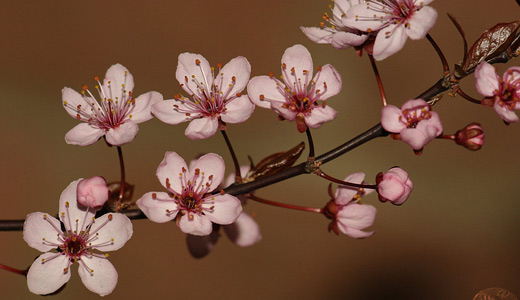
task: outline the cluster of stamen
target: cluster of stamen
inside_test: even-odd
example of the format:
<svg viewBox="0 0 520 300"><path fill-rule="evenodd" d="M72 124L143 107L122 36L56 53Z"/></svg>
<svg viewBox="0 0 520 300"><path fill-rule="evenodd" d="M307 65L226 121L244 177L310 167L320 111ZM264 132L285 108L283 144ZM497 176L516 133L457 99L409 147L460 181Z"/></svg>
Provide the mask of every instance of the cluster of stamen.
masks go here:
<svg viewBox="0 0 520 300"><path fill-rule="evenodd" d="M520 71L514 70L508 70L508 74L507 72L506 76L513 79L505 81L501 78L499 80L501 91L496 90L498 105L507 107L509 110L513 110L520 101ZM517 72L516 76L512 74Z"/></svg>
<svg viewBox="0 0 520 300"><path fill-rule="evenodd" d="M215 84L217 77L215 77L215 68L211 67L211 74L205 74L204 70L199 59L195 59L195 63L199 68L202 74L202 81L194 75L191 75L191 78L185 76L185 83L179 85L182 87L186 87L192 95L193 99L187 98L179 94L174 96L175 99L182 102L185 106L181 107L175 103L174 110L185 115L189 118L194 114L200 114L203 116L217 117L222 113L226 111L226 104L241 96L241 93L231 94L232 91L236 83L236 77L232 75L230 83L224 83L224 73L221 72L222 64L217 64L217 76L220 76L219 85ZM209 86L208 75L215 79L211 85ZM191 89L189 83L190 81L194 83L196 87L196 90Z"/></svg>
<svg viewBox="0 0 520 300"><path fill-rule="evenodd" d="M80 225L78 218L73 223L68 212L69 206L69 202L65 202L65 212L62 212L59 217L65 229L65 233L50 219L44 213L43 218L56 230L59 243L50 242L45 238L42 239L44 244L56 247L59 252L48 258L42 260L43 264L61 255L66 255L68 258L68 263L62 272L67 273L72 263L79 262L91 275L95 271L88 266L82 258L83 257L91 258L93 256L104 258L108 257L108 254L100 254L92 252L93 249L113 244L114 238L104 241L98 241L99 237L99 230L112 220L112 216L110 213L107 220L93 231L90 230L95 221L94 217L87 223L87 217L89 210L88 206L85 213L85 217Z"/></svg>
<svg viewBox="0 0 520 300"><path fill-rule="evenodd" d="M339 30L346 31L350 31L350 29L344 25L341 21L342 18L345 17L346 13L343 9L339 6L336 7L341 14L335 14L334 9L334 4L329 4L329 8L331 9L332 15L332 19L326 11L322 16L322 19L330 24L330 28L325 26L325 22L321 21L319 24L320 28L325 29L331 31L335 31ZM334 0L330 1L334 3Z"/></svg>
<svg viewBox="0 0 520 300"><path fill-rule="evenodd" d="M420 121L430 119L432 116L429 106L420 106L422 107L417 107L412 110L408 110L408 109L402 111L402 116L399 116L399 121L405 123L407 128L416 128L416 127Z"/></svg>
<svg viewBox="0 0 520 300"><path fill-rule="evenodd" d="M91 92L86 85L83 85L81 94L85 101L86 105L84 106L80 104L75 107L65 100L63 102L64 106L77 112L76 119L86 122L93 126L107 131L112 128L116 128L132 117L132 112L135 106L135 99L133 98L132 91L127 91L125 88L127 76L127 72L125 71L124 83L121 86L121 91L120 95L112 95L111 83L109 80L107 87L103 88L98 76L93 77L97 83L95 87L101 101L97 101L95 96Z"/></svg>

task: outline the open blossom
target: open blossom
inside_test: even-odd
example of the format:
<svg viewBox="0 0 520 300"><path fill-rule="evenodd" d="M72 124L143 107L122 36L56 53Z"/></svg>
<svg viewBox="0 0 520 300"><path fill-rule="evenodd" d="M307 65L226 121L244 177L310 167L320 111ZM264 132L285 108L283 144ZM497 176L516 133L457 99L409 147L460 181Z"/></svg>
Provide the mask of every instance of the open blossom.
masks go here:
<svg viewBox="0 0 520 300"><path fill-rule="evenodd" d="M359 201L362 196L368 193L372 192L372 190L365 191L364 189L341 185L337 188L333 199L329 202L325 208L325 215L329 218L333 220L329 227L329 231L333 231L337 234L339 234L338 230L347 235L354 238L365 238L371 236L374 232L366 232L362 230L373 225L376 213L376 208L370 205L360 204ZM342 181L359 184L362 183L365 176L361 171L348 176Z"/></svg>
<svg viewBox="0 0 520 300"><path fill-rule="evenodd" d="M339 93L342 85L341 77L334 67L328 64L319 68L313 79L313 65L312 58L308 50L303 45L294 45L286 50L282 58L282 72L281 81L274 77L272 73L268 76L259 76L252 78L247 87L251 101L260 107L273 109L284 119L295 122L299 132L305 132L307 128L318 128L324 123L331 121L336 117L337 112L325 104L324 100Z"/></svg>
<svg viewBox="0 0 520 300"><path fill-rule="evenodd" d="M345 49L353 46L355 47L363 45L368 38L370 36L357 29L349 27L343 23L345 17L348 10L354 5L360 4L363 0L335 0L332 9L332 15L331 17L325 12L322 18L329 23L331 27L327 27L324 22L320 22L320 27L305 27L301 26L300 28L307 37L312 41L321 44L331 44L334 48L341 49Z"/></svg>
<svg viewBox="0 0 520 300"><path fill-rule="evenodd" d="M191 139L204 139L214 135L219 128L223 129L224 123L240 123L246 121L251 115L254 110L254 106L246 95L241 94L250 78L251 66L245 57L240 56L233 59L223 67L218 63L216 72L202 55L190 53L181 53L178 58L178 64L176 72L176 77L180 85L191 98L187 98L181 95L176 95L175 99L162 101L152 106L152 113L163 122L174 125L184 122L190 122L185 132L186 136Z"/></svg>
<svg viewBox="0 0 520 300"><path fill-rule="evenodd" d="M443 133L443 127L437 113L431 110L430 105L425 101L421 99L413 99L406 102L401 109L392 105L385 106L382 110L381 123L384 129L392 133L398 133L401 140L410 145L415 151L419 151L428 143Z"/></svg>
<svg viewBox="0 0 520 300"><path fill-rule="evenodd" d="M77 199L78 203L84 206L92 208L96 210L100 209L109 198L110 192L107 186L106 182L104 178L99 176L96 176L91 178L80 180L77 186Z"/></svg>
<svg viewBox="0 0 520 300"><path fill-rule="evenodd" d="M66 134L65 139L68 144L84 146L91 145L104 136L109 144L119 146L133 141L138 131L138 123L145 122L153 117L150 111L152 105L162 100L162 95L156 92L148 92L134 99L132 91L134 87L133 77L123 65L117 64L109 68L102 83L95 77L96 87L100 100L98 101L92 92L84 84L81 94L66 86L62 91L62 97L64 108L70 116L83 122L73 128Z"/></svg>
<svg viewBox="0 0 520 300"><path fill-rule="evenodd" d="M376 60L382 60L392 55L402 49L408 37L414 40L423 39L434 24L437 18L437 12L432 7L426 6L434 0L366 0L362 3L354 6L348 10L346 18L344 22L345 25L368 33L377 34L373 48L373 55Z"/></svg>
<svg viewBox="0 0 520 300"><path fill-rule="evenodd" d="M519 119L513 110L520 110L520 67L512 67L506 70L502 78L499 77L494 67L483 60L475 70L475 80L477 91L486 98L481 103L493 106L497 114L507 123L517 122Z"/></svg>
<svg viewBox="0 0 520 300"><path fill-rule="evenodd" d="M117 284L118 274L114 267L107 259L108 254L99 254L92 250L113 251L123 247L132 235L132 225L128 217L118 213L110 213L94 219L95 210L81 205L76 201L77 187L79 179L69 184L60 196L59 205L59 220L46 213L35 212L28 215L24 224L23 236L28 245L44 253L35 260L28 271L27 280L29 290L36 294L46 294L53 293L69 280L71 275L70 267L73 263L78 262L78 272L84 285L91 291L103 296L111 293ZM50 251L58 247L58 252Z"/></svg>
<svg viewBox="0 0 520 300"><path fill-rule="evenodd" d="M160 182L168 192L150 192L143 195L136 203L137 205L149 219L155 222L162 223L176 219L176 223L184 233L195 235L209 235L212 231L212 223L226 225L235 222L242 211L240 200L229 194L211 194L223 180L225 165L223 160L219 155L211 153L200 157L189 169L184 160L176 152L166 152L165 157L157 169L156 174Z"/></svg>
<svg viewBox="0 0 520 300"><path fill-rule="evenodd" d="M380 201L383 202L389 201L395 205L400 205L406 201L409 195L413 189L413 183L408 176L408 173L402 169L397 167L393 167L387 172L378 174L376 178L377 184L377 192L378 192Z"/></svg>

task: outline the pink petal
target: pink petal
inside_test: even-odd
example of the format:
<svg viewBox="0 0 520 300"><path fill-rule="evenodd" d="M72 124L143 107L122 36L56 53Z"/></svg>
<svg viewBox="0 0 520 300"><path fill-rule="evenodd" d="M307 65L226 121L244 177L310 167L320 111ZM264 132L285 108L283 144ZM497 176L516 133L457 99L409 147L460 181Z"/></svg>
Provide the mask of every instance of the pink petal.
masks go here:
<svg viewBox="0 0 520 300"><path fill-rule="evenodd" d="M129 143L133 141L138 131L138 125L132 121L128 120L118 126L114 128L110 128L106 134L106 141L110 144L114 146L120 146Z"/></svg>
<svg viewBox="0 0 520 300"><path fill-rule="evenodd" d="M423 6L421 9L412 14L411 18L409 20L409 27L406 28L405 31L408 36L409 37L414 40L423 39L431 28L433 27L435 23L437 18L437 14L436 10L431 7L427 6Z"/></svg>
<svg viewBox="0 0 520 300"><path fill-rule="evenodd" d="M248 95L251 101L256 105L265 108L271 108L271 102L267 100L270 100L285 103L285 97L279 92L278 87L276 81L268 76L257 76L252 78L249 82L247 87ZM285 86L280 86L281 89L285 88ZM265 100L261 100L262 96L263 96Z"/></svg>
<svg viewBox="0 0 520 300"><path fill-rule="evenodd" d="M294 77L289 74L292 74L292 68L294 68L294 73L297 78L301 78L303 82L307 83L309 81L305 81L304 71L308 71L309 76L307 77L310 79L313 73L313 63L311 55L309 51L302 45L298 44L293 46L286 49L282 57L282 74L284 74L284 81L289 82L295 81ZM283 68L283 64L287 65L286 66L286 74L290 76L290 78L286 78Z"/></svg>
<svg viewBox="0 0 520 300"><path fill-rule="evenodd" d="M193 95L193 93L197 93L200 97L201 95L200 91L198 91L197 84L193 81L196 80L200 85L201 81L206 87L211 87L213 83L213 78L211 68L209 63L203 56L199 54L195 54L186 52L179 55L178 59L178 63L176 71L176 78L183 88L188 94ZM196 60L200 61L199 65L196 64ZM193 77L195 75L195 80Z"/></svg>
<svg viewBox="0 0 520 300"><path fill-rule="evenodd" d="M135 100L135 105L131 113L130 117L133 122L138 123L144 122L149 120L154 117L151 112L151 107L155 104L163 101L163 97L159 92L152 91L139 96Z"/></svg>
<svg viewBox="0 0 520 300"><path fill-rule="evenodd" d="M47 245L44 241L57 244L62 244L58 239L58 231L54 228L60 229L60 223L57 219L53 217L48 214L39 212L33 212L35 213L28 214L24 223L23 230L23 238L27 243L31 247L42 252L46 252L52 249L56 248L56 246ZM48 222L52 222L55 227L54 227ZM44 217L45 214L46 220Z"/></svg>
<svg viewBox="0 0 520 300"><path fill-rule="evenodd" d="M67 144L77 145L82 146L87 146L93 144L99 140L105 134L105 130L101 129L91 126L87 123L80 123L67 132L65 136L65 140Z"/></svg>
<svg viewBox="0 0 520 300"><path fill-rule="evenodd" d="M331 97L337 95L341 91L342 85L342 80L340 75L332 65L328 64L323 66L320 71L316 74L313 80L315 83L315 87L316 91L320 90L320 94L323 93L320 97L320 100L325 100Z"/></svg>
<svg viewBox="0 0 520 300"><path fill-rule="evenodd" d="M475 82L477 91L482 95L486 97L492 97L496 93L497 93L500 87L499 78L494 67L490 64L484 61L476 67L474 75L475 77Z"/></svg>
<svg viewBox="0 0 520 300"><path fill-rule="evenodd" d="M394 133L398 133L406 127L404 123L399 120L400 117L404 117L401 111L398 107L391 105L387 105L382 108L381 117L381 124L384 129L389 132Z"/></svg>
<svg viewBox="0 0 520 300"><path fill-rule="evenodd" d="M306 27L300 26L300 28L305 35L312 41L316 43L323 44L330 44L332 41L333 34L336 33L331 30L327 28L311 27Z"/></svg>
<svg viewBox="0 0 520 300"><path fill-rule="evenodd" d="M187 234L186 239L188 250L194 258L200 258L204 257L209 254L209 253L215 246L218 241L220 235L218 230L214 230L208 235L202 236Z"/></svg>
<svg viewBox="0 0 520 300"><path fill-rule="evenodd" d="M103 87L106 92L109 92L106 97L110 97L110 95L115 99L116 98L123 99L122 94L123 88L126 92L126 94L134 89L134 82L132 74L121 64L115 64L108 69L104 78ZM109 85L111 90L111 94L110 94L109 90Z"/></svg>
<svg viewBox="0 0 520 300"><path fill-rule="evenodd" d="M29 290L33 293L43 295L53 293L66 283L70 279L71 273L70 269L66 272L63 271L68 265L68 257L64 255L59 255L53 259L49 259L57 254L49 252L41 255L32 263L27 275L27 283ZM47 260L44 262L41 260Z"/></svg>
<svg viewBox="0 0 520 300"><path fill-rule="evenodd" d="M185 130L185 134L189 139L196 140L208 138L216 133L218 129L218 122L217 118L213 117L202 117L197 119L193 119Z"/></svg>
<svg viewBox="0 0 520 300"><path fill-rule="evenodd" d="M219 195L207 197L204 204L205 211L205 215L214 223L225 225L235 222L242 211L242 208L240 200L233 196L228 194ZM213 206L213 209L208 209Z"/></svg>
<svg viewBox="0 0 520 300"><path fill-rule="evenodd" d="M83 283L87 289L102 296L105 296L111 293L116 287L118 279L118 273L110 261L106 258L102 258L95 256L88 257L84 254L80 259L94 272L90 272L79 262L78 273Z"/></svg>
<svg viewBox="0 0 520 300"><path fill-rule="evenodd" d="M332 39L331 43L334 48L341 49L345 49L350 47L351 46L359 46L361 45L368 39L369 35L365 34L358 34L347 32L340 31L340 32L335 33L332 37Z"/></svg>
<svg viewBox="0 0 520 300"><path fill-rule="evenodd" d="M343 185L339 185L335 193L335 203L339 205L345 205L352 201L354 196L358 193L359 188L351 187ZM365 175L363 172L358 172L349 175L342 181L359 184L363 182Z"/></svg>
<svg viewBox="0 0 520 300"><path fill-rule="evenodd" d="M233 83L232 78L234 77L236 81L235 82L233 87L229 93L230 96L234 96L238 93L243 91L249 81L250 76L251 72L251 65L245 57L239 56L230 61L221 69L220 74L216 74L215 83L217 87L222 87L222 92L226 93L230 85Z"/></svg>
<svg viewBox="0 0 520 300"><path fill-rule="evenodd" d="M226 104L226 110L221 114L221 118L224 122L229 123L240 123L246 121L252 114L254 110L255 106L250 100L247 95L243 95L239 97Z"/></svg>
<svg viewBox="0 0 520 300"><path fill-rule="evenodd" d="M124 246L127 241L131 238L133 231L132 223L129 218L122 214L118 213L107 213L100 217L95 219L90 231L92 232L96 231L97 239L92 244L92 248L102 251L114 251L119 249ZM110 241L112 241L109 245L96 246L99 244L105 244Z"/></svg>
<svg viewBox="0 0 520 300"><path fill-rule="evenodd" d="M344 207L344 208L339 211L337 215L338 227L343 233L351 237L356 238L364 238L369 236L373 234L373 232L364 232L360 229L365 229L373 224L375 219L376 211L375 207L368 205L357 204L353 203Z"/></svg>
<svg viewBox="0 0 520 300"><path fill-rule="evenodd" d="M190 219L188 215L184 215L180 217L180 221L178 218L178 225L182 232L194 235L200 235L198 236L209 235L212 231L212 225L211 221L207 217L203 215L191 214L192 218Z"/></svg>
<svg viewBox="0 0 520 300"><path fill-rule="evenodd" d="M96 100L90 98L90 103L79 93L72 89L68 87L64 87L62 90L62 100L66 111L69 115L75 119L77 119L78 107L83 111L89 114L91 113L91 108L90 104L93 103L96 108L99 106Z"/></svg>
<svg viewBox="0 0 520 300"><path fill-rule="evenodd" d="M141 211L152 221L158 223L164 223L172 220L176 217L178 212L177 208L177 204L173 201L164 201L153 198L152 194L156 194L158 199L169 199L169 194L162 192L148 192L135 202L136 204Z"/></svg>
<svg viewBox="0 0 520 300"><path fill-rule="evenodd" d="M519 121L519 119L515 112L510 109L506 106L500 105L498 101L496 101L493 107L498 115L505 121L511 123Z"/></svg>
<svg viewBox="0 0 520 300"><path fill-rule="evenodd" d="M87 207L82 206L77 203L77 184L84 178L81 178L70 183L65 189L60 196L59 205L59 215L65 218L60 220L64 223L66 229L76 228L76 222L78 222L78 227L84 229L87 224L91 221L95 214L95 211L92 209L87 210ZM68 201L68 207L65 205Z"/></svg>
<svg viewBox="0 0 520 300"><path fill-rule="evenodd" d="M297 113L297 112L291 110L291 109L283 107L283 104L285 103L277 102L273 102L275 101L271 102L271 109L275 110L274 111L280 115L285 119L289 121L294 121L296 117Z"/></svg>
<svg viewBox="0 0 520 300"><path fill-rule="evenodd" d="M401 108L402 111L407 110L414 110L418 108L419 107L423 107L428 106L428 103L422 99L411 99L403 104Z"/></svg>
<svg viewBox="0 0 520 300"><path fill-rule="evenodd" d="M190 178L193 178L195 175L195 169L199 169L201 177L203 178L202 184L210 183L208 192L210 192L217 188L224 178L225 167L225 163L222 157L218 155L213 153L208 154L204 155L194 162L190 167ZM212 182L208 181L209 176L213 176Z"/></svg>
<svg viewBox="0 0 520 300"><path fill-rule="evenodd" d="M366 32L370 32L378 30L388 24L383 21L385 14L384 12L377 12L371 9L367 9L367 5L364 3L352 6L346 13L346 17L342 19L344 25L353 28Z"/></svg>
<svg viewBox="0 0 520 300"><path fill-rule="evenodd" d="M186 113L181 113L175 110L174 104L175 105L182 109L187 109L187 107L182 101L172 100L167 100L161 101L155 104L151 107L151 111L153 115L161 121L167 124L174 125L184 122L189 121L200 116L200 114L196 113L191 113L190 116L186 116Z"/></svg>
<svg viewBox="0 0 520 300"><path fill-rule="evenodd" d="M168 187L166 183L166 179L169 179L169 182L171 190L180 193L182 192L183 182L179 174L182 173L183 168L189 170L183 158L178 155L177 153L168 151L159 165L157 169L156 174L161 184L164 187L168 189Z"/></svg>
<svg viewBox="0 0 520 300"><path fill-rule="evenodd" d="M380 61L396 53L403 48L406 41L407 37L405 30L404 24L392 24L387 27L383 29L377 34L373 49L373 56L376 60ZM388 37L386 34L387 32L392 32Z"/></svg>
<svg viewBox="0 0 520 300"><path fill-rule="evenodd" d="M255 244L260 241L262 237L260 231L258 224L251 216L245 213L241 213L235 223L228 225L223 227L225 232L229 239L237 245L241 247L246 247L251 246Z"/></svg>
<svg viewBox="0 0 520 300"><path fill-rule="evenodd" d="M308 127L313 128L318 128L323 124L327 122L331 121L336 117L337 113L336 111L329 106L318 106L314 108L313 108L310 114L306 115L305 118L305 122Z"/></svg>

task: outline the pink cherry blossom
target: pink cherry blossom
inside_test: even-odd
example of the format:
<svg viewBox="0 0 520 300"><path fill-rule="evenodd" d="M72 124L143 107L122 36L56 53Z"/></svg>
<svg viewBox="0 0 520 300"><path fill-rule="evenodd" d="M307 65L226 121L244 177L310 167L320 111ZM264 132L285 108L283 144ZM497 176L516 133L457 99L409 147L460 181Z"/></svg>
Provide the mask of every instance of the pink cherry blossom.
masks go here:
<svg viewBox="0 0 520 300"><path fill-rule="evenodd" d="M343 22L347 11L354 5L360 4L362 0L335 0L332 9L332 17L329 17L327 13L324 13L323 18L332 26L326 27L324 22L320 22L320 27L305 27L301 26L300 28L307 37L312 41L321 44L331 44L334 48L341 49L345 49L353 46L355 47L363 45L370 35L364 33L357 29L346 26Z"/></svg>
<svg viewBox="0 0 520 300"><path fill-rule="evenodd" d="M437 12L432 7L426 6L434 0L368 0L360 4L354 6L348 10L346 18L344 22L345 25L368 33L377 34L373 48L373 55L376 60L382 60L394 54L403 48L408 37L414 40L422 39L426 36L428 32L433 26L437 18Z"/></svg>
<svg viewBox="0 0 520 300"><path fill-rule="evenodd" d="M64 108L70 116L83 122L72 129L66 134L65 139L68 144L84 146L93 144L104 135L108 144L119 146L133 141L138 131L138 124L153 118L150 111L152 105L162 100L162 95L152 91L135 98L133 96L134 81L132 76L125 67L117 63L109 68L102 83L95 77L96 84L95 88L99 94L100 100L98 101L85 84L80 94L69 87L65 87L62 91L62 97Z"/></svg>
<svg viewBox="0 0 520 300"><path fill-rule="evenodd" d="M246 95L241 94L250 78L251 66L245 57L240 56L233 59L223 67L218 63L216 72L206 59L199 54L183 53L178 56L178 64L176 72L176 77L184 91L190 95L192 99L177 94L174 99L159 102L152 107L152 113L163 122L174 125L184 122L190 122L185 132L186 136L191 139L205 139L215 134L218 129L223 129L224 123L240 123L246 121L251 115L254 110L254 106Z"/></svg>
<svg viewBox="0 0 520 300"><path fill-rule="evenodd" d="M383 202L389 201L395 205L400 205L406 201L409 195L413 189L413 184L409 177L407 172L400 168L394 167L387 172L378 174L376 179L377 183L377 192L378 192L380 201Z"/></svg>
<svg viewBox="0 0 520 300"><path fill-rule="evenodd" d="M421 99L413 99L406 102L401 109L392 105L385 106L382 110L381 123L384 129L391 133L398 133L401 140L410 145L415 151L419 151L428 143L443 133L443 127L437 113L431 110L430 105L425 101Z"/></svg>
<svg viewBox="0 0 520 300"><path fill-rule="evenodd" d="M132 225L130 220L124 215L117 213L110 213L94 219L95 210L81 205L76 200L77 186L81 178L69 184L60 196L59 207L59 220L46 213L36 212L29 214L24 222L23 237L28 245L44 253L35 260L28 271L27 278L28 287L31 292L44 295L54 292L69 280L71 273L70 268L73 263L78 262L79 266L78 271L82 281L89 290L102 296L110 294L114 289L117 283L118 275L114 267L107 259L108 254L99 254L92 250L114 251L124 246L132 235ZM59 252L50 251L57 248Z"/></svg>
<svg viewBox="0 0 520 300"><path fill-rule="evenodd" d="M371 236L374 232L366 232L362 230L373 225L376 213L376 208L370 205L360 204L359 199L366 194L372 192L372 190L366 190L343 185L337 188L333 200L330 201L325 208L325 215L333 220L328 229L333 231L337 234L339 234L338 230L347 235L353 238L365 238ZM342 181L359 184L363 182L365 175L364 173L358 172L348 176Z"/></svg>
<svg viewBox="0 0 520 300"><path fill-rule="evenodd" d="M96 210L100 209L109 198L110 192L107 186L106 182L104 178L99 176L96 176L91 178L80 180L77 186L77 199L78 203L84 206L92 208Z"/></svg>
<svg viewBox="0 0 520 300"><path fill-rule="evenodd" d="M156 174L160 182L168 192L150 192L143 195L136 203L137 205L149 219L155 222L162 223L176 219L176 223L184 233L195 235L209 235L212 231L212 223L227 225L236 221L242 211L240 200L229 194L211 194L223 180L225 166L224 161L219 155L211 153L200 157L189 170L183 159L176 152L166 152L165 157L157 169Z"/></svg>
<svg viewBox="0 0 520 300"><path fill-rule="evenodd" d="M299 132L305 132L307 128L318 128L324 123L331 121L336 117L337 112L325 104L324 100L339 93L342 85L341 77L334 67L329 64L319 68L313 79L313 65L312 58L308 50L303 45L294 45L286 50L282 58L282 72L281 81L275 78L273 74L266 76L258 76L251 79L247 87L251 101L260 107L272 109L279 114L281 118L291 121L295 121Z"/></svg>
<svg viewBox="0 0 520 300"><path fill-rule="evenodd" d="M488 102L493 106L497 114L507 123L517 122L519 119L513 110L520 110L520 67L512 67L506 70L502 78L499 77L494 67L483 60L475 70L475 80L477 91L485 97L482 103L485 104Z"/></svg>

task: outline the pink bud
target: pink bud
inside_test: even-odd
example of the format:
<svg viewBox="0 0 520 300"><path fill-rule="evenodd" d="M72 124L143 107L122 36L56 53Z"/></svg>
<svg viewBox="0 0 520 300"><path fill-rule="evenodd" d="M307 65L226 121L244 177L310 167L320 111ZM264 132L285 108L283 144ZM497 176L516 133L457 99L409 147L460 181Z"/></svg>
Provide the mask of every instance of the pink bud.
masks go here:
<svg viewBox="0 0 520 300"><path fill-rule="evenodd" d="M77 186L77 200L79 204L98 210L101 208L108 199L110 194L105 179L98 176L90 178L81 180Z"/></svg>
<svg viewBox="0 0 520 300"><path fill-rule="evenodd" d="M484 133L482 128L480 124L476 123L471 123L464 128L456 132L455 137L455 142L460 145L461 145L467 149L475 151L480 149L484 142Z"/></svg>
<svg viewBox="0 0 520 300"><path fill-rule="evenodd" d="M379 195L379 200L382 202L390 201L393 205L400 205L406 201L409 195L413 189L413 185L412 181L408 178L408 173L399 167L395 167L390 169L386 174L380 173L376 176L377 187L377 191Z"/></svg>

